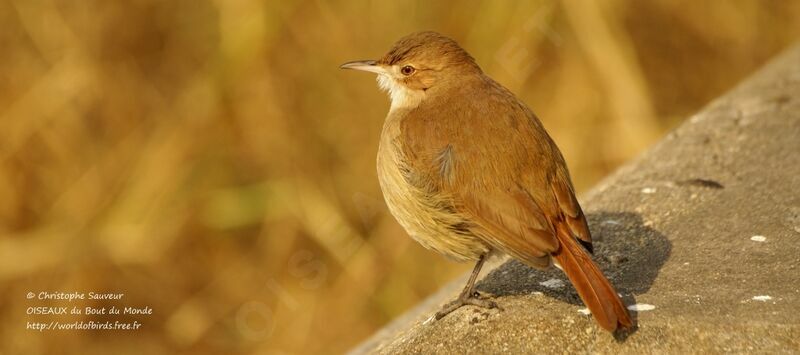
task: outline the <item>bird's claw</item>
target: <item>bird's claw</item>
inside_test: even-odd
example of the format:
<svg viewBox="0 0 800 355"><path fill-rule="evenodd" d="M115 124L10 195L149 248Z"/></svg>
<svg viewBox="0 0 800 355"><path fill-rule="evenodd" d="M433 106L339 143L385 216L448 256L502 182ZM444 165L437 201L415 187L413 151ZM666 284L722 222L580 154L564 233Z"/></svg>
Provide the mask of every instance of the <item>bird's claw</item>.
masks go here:
<svg viewBox="0 0 800 355"><path fill-rule="evenodd" d="M461 296L457 299L443 307L440 311L435 314L434 318L438 320L463 306L470 305L487 309L494 309L494 308L502 310L494 301L485 298L489 297L481 295L477 291L468 296Z"/></svg>

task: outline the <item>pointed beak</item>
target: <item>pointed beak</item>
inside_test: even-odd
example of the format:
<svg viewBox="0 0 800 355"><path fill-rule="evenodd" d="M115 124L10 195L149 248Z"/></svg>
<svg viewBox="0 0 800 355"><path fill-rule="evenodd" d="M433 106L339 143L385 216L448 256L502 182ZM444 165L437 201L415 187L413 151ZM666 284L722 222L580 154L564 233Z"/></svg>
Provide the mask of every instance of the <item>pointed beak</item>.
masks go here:
<svg viewBox="0 0 800 355"><path fill-rule="evenodd" d="M385 70L382 66L378 65L376 61L372 60L364 60L360 61L354 61L345 63L340 66L341 69L351 69L370 72L378 74L384 74Z"/></svg>

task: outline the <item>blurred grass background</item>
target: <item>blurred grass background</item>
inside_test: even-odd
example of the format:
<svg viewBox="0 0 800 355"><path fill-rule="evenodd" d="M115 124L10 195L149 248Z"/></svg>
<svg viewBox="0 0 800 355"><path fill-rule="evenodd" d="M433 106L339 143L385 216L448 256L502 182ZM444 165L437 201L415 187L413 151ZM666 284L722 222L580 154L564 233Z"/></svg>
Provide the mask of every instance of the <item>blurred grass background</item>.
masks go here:
<svg viewBox="0 0 800 355"><path fill-rule="evenodd" d="M373 1L135 0L126 2L31 0L0 0L0 344L0 353L176 353L333 353L348 349L472 265L454 264L414 244L387 213L379 190L374 165L379 132L389 103L370 75L338 70L342 61L380 57L399 36L430 28L455 37L489 74L516 93L536 111L565 154L578 190L583 191L652 143L705 103L726 91L796 39L800 33L800 1L537 1L521 3L493 1L383 2ZM152 306L154 314L148 317L65 316L62 320L140 320L144 327L136 331L82 331L38 332L24 329L27 321L53 320L24 314L28 305L65 306L63 301L27 301L28 291L110 291L126 293L122 302L81 302L78 306Z"/></svg>

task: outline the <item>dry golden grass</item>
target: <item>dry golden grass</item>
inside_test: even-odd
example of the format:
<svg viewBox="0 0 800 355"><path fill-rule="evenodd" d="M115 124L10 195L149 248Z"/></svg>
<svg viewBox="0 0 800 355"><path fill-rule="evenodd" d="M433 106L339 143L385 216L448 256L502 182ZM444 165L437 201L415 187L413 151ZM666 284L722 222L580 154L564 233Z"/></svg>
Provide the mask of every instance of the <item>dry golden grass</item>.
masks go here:
<svg viewBox="0 0 800 355"><path fill-rule="evenodd" d="M652 143L688 115L735 84L800 35L800 1L565 1L513 2L232 1L103 1L7 0L0 3L0 329L1 353L250 353L340 352L347 349L470 266L453 264L417 246L386 213L373 168L378 136L389 103L369 75L337 70L341 62L380 56L396 38L416 30L434 29L455 37L489 73L533 107L563 150L581 191ZM66 316L63 320L140 320L145 324L139 331L26 331L27 321L58 318L25 315L31 305L57 306L65 302L25 300L28 291L113 291L125 293L124 304L154 308L150 317ZM113 302L82 302L80 306L120 305Z"/></svg>

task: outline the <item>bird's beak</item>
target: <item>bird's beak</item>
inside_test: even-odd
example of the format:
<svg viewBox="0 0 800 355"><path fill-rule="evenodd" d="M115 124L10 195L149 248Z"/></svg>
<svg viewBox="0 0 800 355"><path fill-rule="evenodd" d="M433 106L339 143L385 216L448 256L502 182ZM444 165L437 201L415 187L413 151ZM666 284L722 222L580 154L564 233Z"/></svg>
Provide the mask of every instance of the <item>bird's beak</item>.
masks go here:
<svg viewBox="0 0 800 355"><path fill-rule="evenodd" d="M351 69L370 72L378 74L383 74L387 71L381 66L374 60L363 60L361 61L354 61L345 63L340 66L341 69Z"/></svg>

